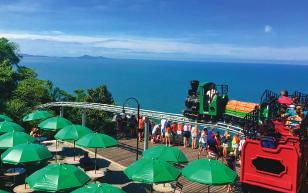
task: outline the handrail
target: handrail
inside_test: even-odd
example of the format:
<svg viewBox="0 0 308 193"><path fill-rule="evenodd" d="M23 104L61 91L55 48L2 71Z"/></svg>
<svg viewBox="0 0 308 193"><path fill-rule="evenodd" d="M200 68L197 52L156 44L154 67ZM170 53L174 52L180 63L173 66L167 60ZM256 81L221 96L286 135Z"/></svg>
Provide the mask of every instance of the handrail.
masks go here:
<svg viewBox="0 0 308 193"><path fill-rule="evenodd" d="M205 127L219 127L219 128L224 130L228 129L230 132L242 134L242 128L234 125L229 124L222 122L211 122L205 123L192 121L185 117L181 114L162 112L150 110L142 109L140 109L140 114L147 117L157 119L168 119L172 121L179 122L189 123L194 124ZM106 104L97 103L77 102L50 102L52 103L48 103L35 107L38 109L44 109L52 107L68 107L73 108L90 109L109 112L119 114L123 112L123 107L121 106ZM124 108L125 112L128 114L137 114L137 108L125 107Z"/></svg>

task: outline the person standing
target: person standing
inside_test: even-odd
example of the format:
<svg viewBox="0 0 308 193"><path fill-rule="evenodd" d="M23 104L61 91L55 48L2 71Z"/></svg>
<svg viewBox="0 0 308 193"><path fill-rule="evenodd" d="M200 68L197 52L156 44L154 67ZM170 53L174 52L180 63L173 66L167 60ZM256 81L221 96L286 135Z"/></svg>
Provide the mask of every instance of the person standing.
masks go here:
<svg viewBox="0 0 308 193"><path fill-rule="evenodd" d="M161 140L164 144L165 135L165 132L167 121L166 119L161 119L161 125L160 123L161 127Z"/></svg>
<svg viewBox="0 0 308 193"><path fill-rule="evenodd" d="M236 159L237 159L238 154L238 150L240 141L239 135L237 133L233 136L232 143L232 147L234 152L233 152Z"/></svg>
<svg viewBox="0 0 308 193"><path fill-rule="evenodd" d="M223 158L226 158L228 154L228 150L230 138L229 130L227 129L225 132L223 137L222 138L221 143L222 141L223 151Z"/></svg>
<svg viewBox="0 0 308 193"><path fill-rule="evenodd" d="M144 130L145 125L144 120L144 119L141 115L139 118L138 133L138 139L140 143L142 140L142 138Z"/></svg>
<svg viewBox="0 0 308 193"><path fill-rule="evenodd" d="M166 146L170 146L171 145L170 141L171 129L171 127L169 123L166 127L165 132L165 142Z"/></svg>
<svg viewBox="0 0 308 193"><path fill-rule="evenodd" d="M207 134L208 132L206 128L204 128L201 133L201 135L199 141L199 157L200 157L202 152L205 152L205 157L207 154L207 149L206 151L207 147Z"/></svg>
<svg viewBox="0 0 308 193"><path fill-rule="evenodd" d="M181 144L182 138L183 128L183 124L179 122L177 126L177 138L178 146L182 145Z"/></svg>
<svg viewBox="0 0 308 193"><path fill-rule="evenodd" d="M197 146L196 145L198 134L198 126L196 122L195 126L192 127L191 132L192 143L192 147L190 148L195 149L196 149Z"/></svg>
<svg viewBox="0 0 308 193"><path fill-rule="evenodd" d="M137 121L135 115L132 115L128 120L128 125L130 132L131 138L135 137L136 130L137 126Z"/></svg>
<svg viewBox="0 0 308 193"><path fill-rule="evenodd" d="M161 125L157 124L153 127L152 132L152 144L154 144L158 142L159 142L160 135L159 137L160 130L160 126Z"/></svg>
<svg viewBox="0 0 308 193"><path fill-rule="evenodd" d="M186 123L183 128L184 143L184 147L188 147L188 143L190 136L190 129L191 131L190 123Z"/></svg>
<svg viewBox="0 0 308 193"><path fill-rule="evenodd" d="M241 156L242 149L246 139L245 137L244 137L240 139L239 146L238 151L239 149L239 159Z"/></svg>
<svg viewBox="0 0 308 193"><path fill-rule="evenodd" d="M232 170L236 172L236 158L232 152L227 156L226 161L226 163L228 167ZM234 188L234 185L232 184L228 184L227 187L227 193L233 192Z"/></svg>
<svg viewBox="0 0 308 193"><path fill-rule="evenodd" d="M176 122L172 122L171 126L172 140L172 144L175 145L176 145L175 138L176 140L177 128L177 123Z"/></svg>

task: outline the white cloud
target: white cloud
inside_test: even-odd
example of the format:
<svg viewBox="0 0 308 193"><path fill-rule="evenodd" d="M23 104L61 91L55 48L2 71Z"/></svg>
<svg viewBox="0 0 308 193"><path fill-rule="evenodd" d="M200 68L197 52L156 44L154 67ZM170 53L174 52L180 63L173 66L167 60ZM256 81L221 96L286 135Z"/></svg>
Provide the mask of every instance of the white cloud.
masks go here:
<svg viewBox="0 0 308 193"><path fill-rule="evenodd" d="M271 33L273 29L272 26L268 25L265 25L264 30L265 33Z"/></svg>
<svg viewBox="0 0 308 193"><path fill-rule="evenodd" d="M128 57L132 58L136 57L151 58L155 58L159 57L162 59L166 58L181 59L189 58L194 59L206 59L210 57L218 59L225 58L263 60L303 60L308 61L308 46L298 47L288 47L284 48L280 47L256 46L241 46L229 44L219 44L193 43L189 42L185 39L150 38L131 36L92 36L74 35L50 32L50 34L45 34L19 33L0 33L0 37L3 36L20 44L22 54L23 53L46 55L69 56L76 56L85 54L96 55L104 55L108 57Z"/></svg>

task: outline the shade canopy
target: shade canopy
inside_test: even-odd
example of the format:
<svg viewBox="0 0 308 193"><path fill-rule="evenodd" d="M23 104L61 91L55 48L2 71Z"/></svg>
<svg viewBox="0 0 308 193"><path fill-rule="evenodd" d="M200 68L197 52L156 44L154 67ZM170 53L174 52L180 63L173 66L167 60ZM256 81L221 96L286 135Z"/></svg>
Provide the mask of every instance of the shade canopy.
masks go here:
<svg viewBox="0 0 308 193"><path fill-rule="evenodd" d="M30 163L43 161L52 158L53 155L48 150L45 146L38 144L20 144L6 150L1 156L1 159L3 163L11 164L16 165L21 164L25 164Z"/></svg>
<svg viewBox="0 0 308 193"><path fill-rule="evenodd" d="M208 159L199 159L201 160L196 160L188 164L182 171L183 176L190 181L202 184L211 185L222 185L234 183L237 177L237 173L232 170L220 161Z"/></svg>
<svg viewBox="0 0 308 193"><path fill-rule="evenodd" d="M70 193L124 193L126 192L119 188L106 183L100 183L98 184L90 184L76 190Z"/></svg>
<svg viewBox="0 0 308 193"><path fill-rule="evenodd" d="M47 111L38 110L36 111L35 111L23 117L23 120L24 122L38 120L44 120L48 118L53 117L53 114Z"/></svg>
<svg viewBox="0 0 308 193"><path fill-rule="evenodd" d="M179 170L170 164L164 161L162 161L158 159L153 159L143 158L139 160L128 166L124 171L124 172L128 178L134 181L136 181L149 184L158 183L165 183L175 181L177 180L181 173L180 170Z"/></svg>
<svg viewBox="0 0 308 193"><path fill-rule="evenodd" d="M0 149L6 149L14 146L20 144L32 143L36 141L36 139L29 135L23 132L16 131L12 131L4 134L0 136Z"/></svg>
<svg viewBox="0 0 308 193"><path fill-rule="evenodd" d="M46 130L59 130L69 125L72 125L72 123L68 120L62 117L58 117L60 116L56 117L52 117L48 119L43 121L38 125L39 127L40 128Z"/></svg>
<svg viewBox="0 0 308 193"><path fill-rule="evenodd" d="M26 178L26 183L28 184L30 188L37 191L48 192L54 192L68 190L82 186L90 180L89 176L83 171L77 167L72 165L64 164L49 164L49 165L33 173L33 174Z"/></svg>
<svg viewBox="0 0 308 193"><path fill-rule="evenodd" d="M9 122L5 121L6 122L0 122L0 134L1 134L13 131L24 131L24 128L17 124L13 122Z"/></svg>
<svg viewBox="0 0 308 193"><path fill-rule="evenodd" d="M113 138L107 135L99 133L91 133L84 136L77 141L76 144L82 147L91 148L106 148L110 147L115 146L117 145L117 141Z"/></svg>
<svg viewBox="0 0 308 193"><path fill-rule="evenodd" d="M150 148L143 152L143 157L146 158L156 158L162 160L162 161L166 161L170 163L187 163L188 161L187 157L185 156L183 152L176 147L170 147L162 145L158 145L160 146L157 146Z"/></svg>
<svg viewBox="0 0 308 193"><path fill-rule="evenodd" d="M92 130L88 128L81 125L68 125L56 133L55 138L59 140L70 141L75 141L90 133L92 133Z"/></svg>
<svg viewBox="0 0 308 193"><path fill-rule="evenodd" d="M6 121L11 122L13 121L11 118L6 115L2 114L0 114L0 122Z"/></svg>

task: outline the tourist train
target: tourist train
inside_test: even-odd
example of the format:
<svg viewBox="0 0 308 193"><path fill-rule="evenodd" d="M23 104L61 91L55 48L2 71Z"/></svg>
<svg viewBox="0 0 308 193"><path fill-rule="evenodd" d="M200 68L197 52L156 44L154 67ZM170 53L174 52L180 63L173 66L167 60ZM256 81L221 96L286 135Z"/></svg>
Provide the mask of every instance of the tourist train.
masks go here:
<svg viewBox="0 0 308 193"><path fill-rule="evenodd" d="M298 193L307 175L308 157L308 145L307 141L308 123L308 117L307 113L308 107L308 95L299 92L295 92L291 95L281 96L292 100L292 102L283 102L278 94L268 90L263 93L259 104L230 100L228 96L228 85L216 85L213 83L200 83L194 79L191 84L185 104L184 116L202 122L210 122L223 121L241 127L245 141L241 153L240 181L242 185L243 192L259 192L263 188L281 192L294 193ZM301 120L295 119L297 115Z"/></svg>

